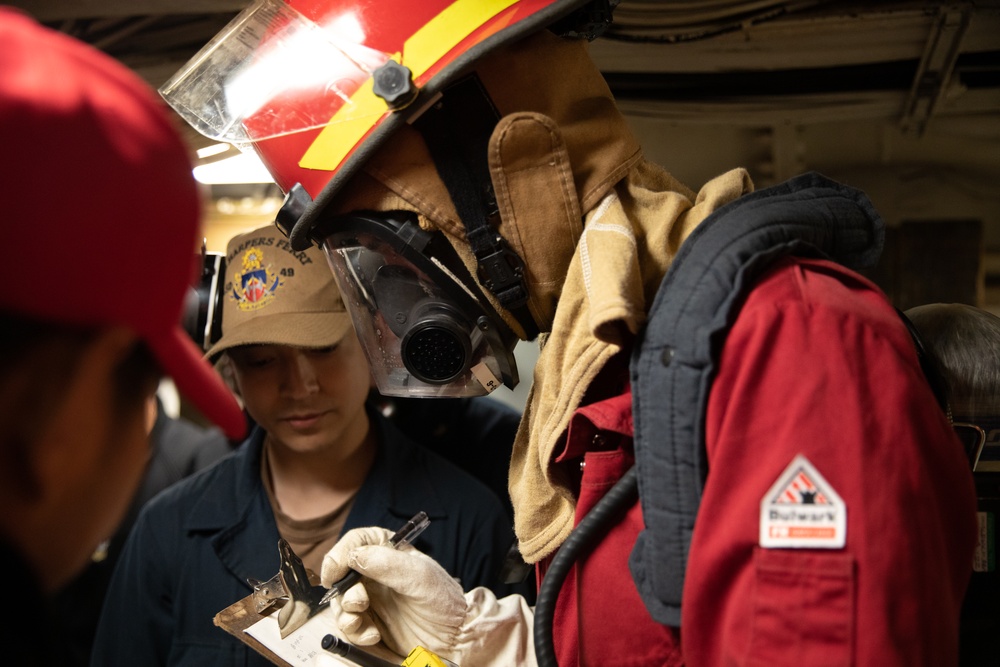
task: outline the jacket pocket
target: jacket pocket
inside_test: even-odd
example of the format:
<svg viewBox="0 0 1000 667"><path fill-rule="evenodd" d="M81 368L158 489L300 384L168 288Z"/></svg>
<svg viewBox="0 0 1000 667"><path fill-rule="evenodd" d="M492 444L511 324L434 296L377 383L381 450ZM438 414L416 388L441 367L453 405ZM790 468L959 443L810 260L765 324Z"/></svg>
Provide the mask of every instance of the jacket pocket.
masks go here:
<svg viewBox="0 0 1000 667"><path fill-rule="evenodd" d="M776 667L782 665L808 665L812 667L850 667L853 663L855 588L855 571L853 557L848 553L769 549L758 548L754 551L755 582L752 625L747 665L751 667Z"/></svg>

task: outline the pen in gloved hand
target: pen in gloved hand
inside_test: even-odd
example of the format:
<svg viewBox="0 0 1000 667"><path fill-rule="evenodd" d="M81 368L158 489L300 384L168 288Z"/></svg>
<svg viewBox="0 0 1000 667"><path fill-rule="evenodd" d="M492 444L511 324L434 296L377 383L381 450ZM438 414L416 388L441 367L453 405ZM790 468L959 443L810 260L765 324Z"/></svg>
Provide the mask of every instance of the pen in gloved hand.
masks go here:
<svg viewBox="0 0 1000 667"><path fill-rule="evenodd" d="M426 513L421 511L412 518L391 536L388 542L389 547L397 548L402 544L410 544L430 523ZM329 590L323 595L319 602L320 605L327 603L333 598L342 594L359 581L361 577L360 573L352 569L341 579L333 583Z"/></svg>

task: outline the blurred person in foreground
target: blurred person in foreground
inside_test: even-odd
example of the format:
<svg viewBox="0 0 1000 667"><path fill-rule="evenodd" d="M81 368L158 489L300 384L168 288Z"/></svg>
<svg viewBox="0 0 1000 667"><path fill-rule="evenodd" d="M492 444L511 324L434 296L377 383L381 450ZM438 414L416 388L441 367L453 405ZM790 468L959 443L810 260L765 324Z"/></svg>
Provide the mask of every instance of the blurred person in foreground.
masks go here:
<svg viewBox="0 0 1000 667"><path fill-rule="evenodd" d="M186 149L156 94L122 65L93 48L42 26L20 11L0 8L0 189L2 193L8 285L0 297L0 506L0 558L8 581L7 598L12 608L2 632L5 664L59 664L60 649L48 606L53 596L83 569L94 550L119 524L142 476L149 453L146 435L146 406L163 374L172 377L180 392L233 437L241 436L245 425L237 402L179 325L183 302L195 275L195 253L200 237L200 204Z"/></svg>
<svg viewBox="0 0 1000 667"><path fill-rule="evenodd" d="M328 554L321 573L326 585L356 567L361 583L333 602L341 631L358 644L382 643L404 656L418 644L459 665L787 665L828 664L945 666L957 661L959 605L970 576L976 526L974 485L959 442L924 376L908 329L881 290L854 270L875 265L884 241L884 224L865 194L813 173L755 192L746 170L732 169L693 191L643 155L584 41L609 25L611 3L570 0L454 3L335 0L258 1L160 90L171 105L206 134L255 149L287 196L276 222L294 248L320 246L329 260L382 393L434 397L480 394L519 382L513 351L517 341L539 337L541 349L508 472L519 550L535 567L540 588L534 608L518 595L498 598L483 587L466 592L419 550L384 548L384 528L349 531ZM251 47L241 67L227 59ZM239 97L254 85L261 95Z"/></svg>
<svg viewBox="0 0 1000 667"><path fill-rule="evenodd" d="M280 570L279 537L285 540L307 569L319 574L323 557L346 529L374 525L394 530L422 510L431 522L413 546L434 560L462 587L469 590L481 586L501 594L507 591L499 576L515 537L500 500L480 481L406 437L367 403L372 375L326 260L317 248L294 251L273 224L235 236L227 245L220 338L207 350L206 357L229 365L237 392L255 426L234 454L210 468L175 484L145 505L128 540L111 581L94 644L93 663L101 665L267 665L269 660L212 623L214 615L253 592L248 579L266 582Z"/></svg>

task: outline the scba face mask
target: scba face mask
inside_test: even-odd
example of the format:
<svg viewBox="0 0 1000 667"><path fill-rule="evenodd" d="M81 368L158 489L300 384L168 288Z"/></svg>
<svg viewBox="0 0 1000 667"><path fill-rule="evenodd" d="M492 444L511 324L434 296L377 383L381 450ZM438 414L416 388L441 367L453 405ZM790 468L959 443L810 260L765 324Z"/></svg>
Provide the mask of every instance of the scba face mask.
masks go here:
<svg viewBox="0 0 1000 667"><path fill-rule="evenodd" d="M483 396L504 385L513 389L519 380L513 350L518 339L481 294L451 245L438 233L421 230L414 214L407 212L361 212L321 220L317 233L367 356L377 387L383 395L440 397Z"/></svg>

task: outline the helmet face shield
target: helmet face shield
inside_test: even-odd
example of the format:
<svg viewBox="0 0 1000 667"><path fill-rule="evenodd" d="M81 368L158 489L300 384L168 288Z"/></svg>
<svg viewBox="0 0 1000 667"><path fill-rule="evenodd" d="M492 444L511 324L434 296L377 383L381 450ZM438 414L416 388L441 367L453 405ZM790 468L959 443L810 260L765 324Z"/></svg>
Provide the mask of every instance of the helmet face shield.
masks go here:
<svg viewBox="0 0 1000 667"><path fill-rule="evenodd" d="M353 122L363 119L372 124L387 111L386 105L366 105L351 96L371 78L373 72L390 60L390 55L363 45L364 30L349 12L321 26L281 0L255 0L159 90L165 99L190 125L209 138L247 148L250 144L324 128L327 124Z"/></svg>
<svg viewBox="0 0 1000 667"><path fill-rule="evenodd" d="M162 96L191 126L208 137L256 152L278 185L285 193L298 182L314 200L330 185L339 187L363 162L362 147L378 143L411 114L415 114L468 65L500 45L537 30L566 15L585 0L319 0L255 0L159 89Z"/></svg>
<svg viewBox="0 0 1000 667"><path fill-rule="evenodd" d="M517 339L497 314L470 287L473 283L459 279L464 269L443 237L421 230L408 213L373 214L339 216L323 228L333 230L323 238L322 245L364 348L379 391L385 395L408 395L446 397L486 395L503 384L513 389L518 380L513 348Z"/></svg>

